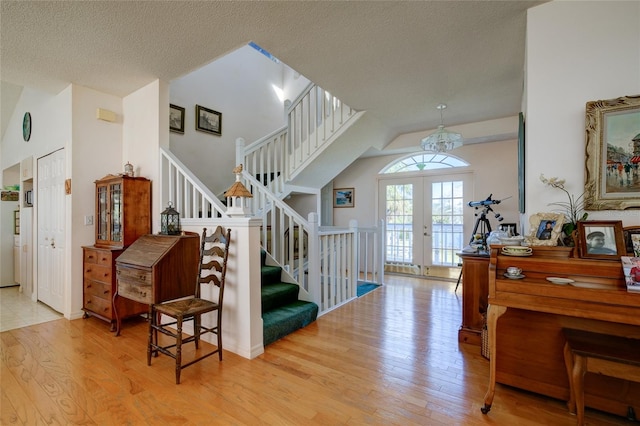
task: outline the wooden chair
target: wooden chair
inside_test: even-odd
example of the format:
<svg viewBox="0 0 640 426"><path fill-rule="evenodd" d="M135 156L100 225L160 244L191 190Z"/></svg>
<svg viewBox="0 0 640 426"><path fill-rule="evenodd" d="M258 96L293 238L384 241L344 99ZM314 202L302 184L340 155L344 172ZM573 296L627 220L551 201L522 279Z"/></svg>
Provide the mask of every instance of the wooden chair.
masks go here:
<svg viewBox="0 0 640 426"><path fill-rule="evenodd" d="M180 370L218 352L220 362L222 359L222 331L221 326L223 299L229 245L230 241L230 229L225 230L219 225L210 236L205 235L208 229L204 228L201 242L199 274L195 287L194 296L151 305L149 309L149 330L147 354L147 363L151 366L151 356L158 356L158 352L170 356L176 360L175 372L176 384L180 383ZM207 333L217 334L217 349L202 355L195 353L196 358L182 365L182 347L184 343L194 342L197 351L201 336ZM200 290L201 284L213 284L218 287L217 302L200 298ZM204 326L201 321L201 316L206 313L217 311L217 321L214 327ZM193 321L194 334L184 338L182 334L184 321ZM158 339L158 331L176 340L170 344L161 344ZM163 324L161 314L173 318L168 322Z"/></svg>

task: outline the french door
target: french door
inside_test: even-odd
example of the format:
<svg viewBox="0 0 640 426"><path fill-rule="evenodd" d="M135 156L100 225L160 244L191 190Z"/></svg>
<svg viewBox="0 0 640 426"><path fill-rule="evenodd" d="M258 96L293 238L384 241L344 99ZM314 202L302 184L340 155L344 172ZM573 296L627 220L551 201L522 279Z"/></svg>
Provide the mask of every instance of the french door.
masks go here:
<svg viewBox="0 0 640 426"><path fill-rule="evenodd" d="M383 178L379 182L379 217L384 218L386 226L386 246L385 261L388 271L422 275L430 275L429 271L432 266L443 267L457 266L459 260L456 254L465 246L473 216L473 209L466 207L465 200L472 200L472 176L469 172L457 174Z"/></svg>
<svg viewBox="0 0 640 426"><path fill-rule="evenodd" d="M64 287L65 253L65 151L62 149L38 159L37 212L37 239L38 243L37 260L37 298L58 312L64 312L65 291Z"/></svg>

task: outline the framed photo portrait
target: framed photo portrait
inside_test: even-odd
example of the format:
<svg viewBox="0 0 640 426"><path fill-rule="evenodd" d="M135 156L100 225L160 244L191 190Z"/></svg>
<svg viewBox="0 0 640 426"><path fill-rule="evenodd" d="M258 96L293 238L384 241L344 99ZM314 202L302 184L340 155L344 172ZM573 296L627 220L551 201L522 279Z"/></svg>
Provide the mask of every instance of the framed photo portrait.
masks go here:
<svg viewBox="0 0 640 426"><path fill-rule="evenodd" d="M580 257L596 259L617 259L626 254L626 249L623 234L622 221L580 221L578 224L578 241Z"/></svg>
<svg viewBox="0 0 640 426"><path fill-rule="evenodd" d="M216 135L221 137L222 121L222 113L203 107L199 105L196 105L196 130Z"/></svg>
<svg viewBox="0 0 640 426"><path fill-rule="evenodd" d="M341 208L354 207L355 203L354 196L354 188L341 188L333 190L333 199L334 197L333 206L335 208Z"/></svg>
<svg viewBox="0 0 640 426"><path fill-rule="evenodd" d="M625 248L628 256L640 257L640 226L631 226L627 227L623 227L623 236L625 244Z"/></svg>
<svg viewBox="0 0 640 426"><path fill-rule="evenodd" d="M186 109L176 105L170 104L169 115L170 131L176 133L184 134L185 110Z"/></svg>
<svg viewBox="0 0 640 426"><path fill-rule="evenodd" d="M534 246L556 246L561 235L565 217L563 214L557 213L538 213L530 216L529 220L530 224L530 231L525 241Z"/></svg>
<svg viewBox="0 0 640 426"><path fill-rule="evenodd" d="M621 210L640 207L640 182L637 178L640 168L640 141L637 137L640 133L640 95L607 100L591 101L586 104L586 157L585 210Z"/></svg>

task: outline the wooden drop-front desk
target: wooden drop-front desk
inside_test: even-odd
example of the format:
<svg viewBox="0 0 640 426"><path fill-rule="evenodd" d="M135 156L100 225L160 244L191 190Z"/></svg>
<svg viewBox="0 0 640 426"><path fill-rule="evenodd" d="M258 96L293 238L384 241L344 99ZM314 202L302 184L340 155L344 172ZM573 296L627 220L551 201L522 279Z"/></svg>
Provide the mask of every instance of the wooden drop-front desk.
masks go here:
<svg viewBox="0 0 640 426"><path fill-rule="evenodd" d="M620 261L582 259L569 257L572 249L561 247L533 247L533 256L525 257L506 256L500 253L501 246L492 247L489 264L488 331L490 358L490 381L482 412L489 412L494 396L496 382L535 392L566 401L569 401L569 384L563 356L564 337L561 331L563 327L636 338L640 338L640 294L627 292ZM630 407L640 413L640 384L597 374L587 373L585 380L585 406L626 417ZM552 284L544 278L551 276L569 278L596 288L590 288ZM525 278L516 281L503 276L508 266L522 267Z"/></svg>
<svg viewBox="0 0 640 426"><path fill-rule="evenodd" d="M117 258L116 263L117 291L114 295L114 302L116 321L116 335L120 334L122 316L119 316L117 299L121 297L135 301L148 306L170 300L193 295L195 290L199 270L200 242L198 233L185 232L181 235L144 235L139 238Z"/></svg>

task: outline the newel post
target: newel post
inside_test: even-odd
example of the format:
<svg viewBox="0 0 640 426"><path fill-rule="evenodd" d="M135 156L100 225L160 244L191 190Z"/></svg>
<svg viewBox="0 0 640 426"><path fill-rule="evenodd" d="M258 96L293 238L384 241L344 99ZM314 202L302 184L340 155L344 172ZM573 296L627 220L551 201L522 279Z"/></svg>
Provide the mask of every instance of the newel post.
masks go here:
<svg viewBox="0 0 640 426"><path fill-rule="evenodd" d="M350 287L351 294L350 295L351 298L357 297L357 283L358 281L360 268L358 255L359 253L359 249L360 237L358 229L358 223L356 219L351 219L349 222L349 227L353 240L351 246L351 266L348 272L349 276L348 278L348 282L353 284ZM366 276L365 279L366 282Z"/></svg>
<svg viewBox="0 0 640 426"><path fill-rule="evenodd" d="M317 213L313 212L308 215L309 228L308 243L308 257L309 261L308 268L308 290L311 300L319 306L321 311L323 310L320 297L320 252L319 229L318 217Z"/></svg>

